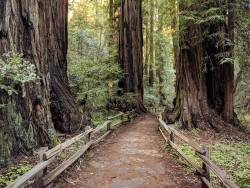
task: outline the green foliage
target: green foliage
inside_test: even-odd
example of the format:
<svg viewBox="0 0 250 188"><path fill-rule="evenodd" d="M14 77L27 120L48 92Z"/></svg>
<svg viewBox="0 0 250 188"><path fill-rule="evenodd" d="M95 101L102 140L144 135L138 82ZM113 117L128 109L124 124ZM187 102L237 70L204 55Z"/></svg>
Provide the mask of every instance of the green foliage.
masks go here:
<svg viewBox="0 0 250 188"><path fill-rule="evenodd" d="M240 142L234 143L236 142L227 142L229 143L222 144L218 144L214 146L213 145L212 154L212 159L214 159L217 163L225 168L233 177L240 187L245 188L250 187L250 147L249 143Z"/></svg>
<svg viewBox="0 0 250 188"><path fill-rule="evenodd" d="M195 153L194 149L190 146L187 144L181 144L180 147L181 149L185 154L186 155L193 161L198 165L201 166L201 162L202 162L200 158L198 157L197 156Z"/></svg>
<svg viewBox="0 0 250 188"><path fill-rule="evenodd" d="M248 110L244 110L240 109L242 110L237 110L238 117L241 123L241 128L245 131L249 133L250 133L250 112L249 108Z"/></svg>
<svg viewBox="0 0 250 188"><path fill-rule="evenodd" d="M110 97L116 93L117 89L117 83L121 74L118 65L101 60L97 61L93 61L89 59L85 59L79 58L77 62L69 64L69 73L70 85L76 93L77 101L80 102L87 99L87 103L90 105L91 109L97 109L101 107L105 107L106 103L108 97Z"/></svg>
<svg viewBox="0 0 250 188"><path fill-rule="evenodd" d="M250 147L249 143L241 142L233 142L231 141L227 143L218 143L212 146L211 151L211 159L214 161L224 169L225 169L227 173L231 175L234 180L240 187L245 188L249 188L250 186ZM198 164L201 164L201 160L196 156L193 149L189 146L185 144L184 144L180 146L182 150L187 156ZM219 181L213 173L212 176L216 183L217 182Z"/></svg>
<svg viewBox="0 0 250 188"><path fill-rule="evenodd" d="M69 23L69 39L68 62L68 74L70 85L78 103L84 106L84 112L90 113L94 121L102 121L103 115L106 115L106 109L108 99L116 95L118 88L118 82L122 75L122 73L117 62L117 48L110 37L110 33L114 29L110 29L109 18L107 9L108 5L108 1L98 2L100 1L94 1L90 2L86 0L71 2L70 6L71 16Z"/></svg>
<svg viewBox="0 0 250 188"><path fill-rule="evenodd" d="M8 170L8 172L3 175L0 175L0 187L4 187L10 184L16 180L19 176L21 176L27 172L32 169L32 165L25 163L24 164L20 164L16 166L12 167Z"/></svg>
<svg viewBox="0 0 250 188"><path fill-rule="evenodd" d="M2 89L6 91L10 96L14 93L18 94L17 93L16 86L20 86L24 87L25 83L31 82L37 79L36 70L35 71L35 66L28 61L24 59L22 54L17 53L13 51L12 51L2 55L0 59L0 89ZM23 95L25 94L24 92Z"/></svg>

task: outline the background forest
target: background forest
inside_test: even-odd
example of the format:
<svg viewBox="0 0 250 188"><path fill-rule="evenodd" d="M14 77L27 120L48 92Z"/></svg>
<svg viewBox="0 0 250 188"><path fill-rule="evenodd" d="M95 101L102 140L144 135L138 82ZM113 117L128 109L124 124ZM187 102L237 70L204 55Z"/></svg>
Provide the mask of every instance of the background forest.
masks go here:
<svg viewBox="0 0 250 188"><path fill-rule="evenodd" d="M212 158L230 174L237 184L244 188L250 187L250 149L248 137L250 133L250 0L215 1L187 0L142 0L141 12L132 17L126 14L125 0L63 0L64 4L57 0L43 4L46 15L40 13L37 4L24 3L21 7L21 1L14 6L11 1L6 7L6 1L0 2L0 135L0 167L0 187L8 184L31 168L34 162L25 156L34 156L34 150L43 145L52 147L61 142L60 133L71 135L78 131L83 131L85 126L97 126L104 122L107 118L121 111L125 112L136 109L139 114L157 108L163 115L164 120L170 124L177 122L189 130L184 133L200 142L210 144L213 149ZM137 48L142 48L142 60L131 68L128 64L126 50L130 49L124 42L136 40ZM143 36L140 29L128 28L126 21L132 23L136 22L133 17L140 18ZM15 18L13 22L6 22L4 18L9 7L14 7L11 16ZM199 163L188 146L183 145L182 150L188 155ZM123 31L130 32L137 32L137 36L129 37ZM133 82L129 74L137 69ZM134 52L140 57L140 52L131 49L132 57ZM135 82L140 82L140 75L143 79L136 89ZM186 110L185 103L189 103L190 109ZM25 157L17 157L21 152ZM139 45L142 36L143 46ZM58 17L55 22L53 15ZM185 166L185 162L178 160ZM32 10L39 11L34 14Z"/></svg>
<svg viewBox="0 0 250 188"><path fill-rule="evenodd" d="M83 103L88 112L97 118L108 110L108 100L116 96L119 90L118 83L122 76L118 62L119 26L119 15L120 1L93 1L75 0L70 3L69 22L69 49L68 54L69 68L68 72L70 84L79 104ZM180 31L174 28L175 20L178 13L178 5L176 1L169 1L159 0L155 1L143 0L143 22L144 44L143 50L144 66L144 101L147 106L172 106L173 99L175 98L175 77L173 39ZM234 102L236 111L243 124L247 125L249 120L248 110L250 105L249 92L249 66L250 62L249 51L249 10L241 6L247 6L247 2L237 3L236 8L235 47L235 55L234 59L235 73L235 89L234 94L235 98ZM224 19L222 14L223 8L211 8L207 10L202 10L198 14L191 10L186 12L187 19L194 20L199 23L203 23L207 22L215 23L219 20ZM217 54L225 57L221 60L221 64L231 61L225 54ZM223 33L216 33L222 36L221 40L228 40L222 37ZM112 13L109 11L112 7ZM203 70L206 71L206 66Z"/></svg>

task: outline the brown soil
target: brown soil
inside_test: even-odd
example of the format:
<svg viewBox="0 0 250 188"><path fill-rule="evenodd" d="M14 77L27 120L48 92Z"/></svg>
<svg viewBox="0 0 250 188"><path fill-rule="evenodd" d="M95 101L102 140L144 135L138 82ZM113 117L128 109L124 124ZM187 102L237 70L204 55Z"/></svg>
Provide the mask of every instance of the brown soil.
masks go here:
<svg viewBox="0 0 250 188"><path fill-rule="evenodd" d="M152 115L146 115L138 118L130 124L123 126L114 132L102 143L89 152L86 159L80 164L76 165L64 174L52 187L67 187L102 188L185 188L196 188L201 187L200 180L193 174L188 173L182 165L177 161L175 156L165 150L165 144L158 130L158 122Z"/></svg>
<svg viewBox="0 0 250 188"><path fill-rule="evenodd" d="M249 133L245 132L238 127L229 125L229 126L222 128L224 129L219 132L214 131L216 130L210 129L209 129L205 131L200 130L192 131L181 129L177 130L179 131L183 134L187 136L187 137L200 144L211 145L215 145L216 143L233 142L250 142L250 137Z"/></svg>

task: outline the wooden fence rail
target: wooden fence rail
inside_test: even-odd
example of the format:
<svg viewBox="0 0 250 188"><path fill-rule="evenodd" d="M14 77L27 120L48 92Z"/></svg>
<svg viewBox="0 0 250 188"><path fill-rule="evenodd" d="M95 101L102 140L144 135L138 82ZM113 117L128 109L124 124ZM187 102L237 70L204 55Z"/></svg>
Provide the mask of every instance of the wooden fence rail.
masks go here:
<svg viewBox="0 0 250 188"><path fill-rule="evenodd" d="M159 129L161 134L168 144L178 152L196 171L200 176L202 183L202 187L205 188L212 188L213 186L211 182L210 181L210 170L218 177L226 188L239 188L235 183L228 178L228 176L224 170L223 170L214 163L210 158L210 147L202 146L202 147L185 136L172 127L167 125L162 119L161 115L160 115L158 120L159 120L160 125ZM198 156L202 161L202 167L200 167L193 161L187 156L184 153L175 142L175 137L177 137L183 142L187 144L193 148L195 152L196 156ZM169 138L165 135L163 129L162 131L162 126L169 135Z"/></svg>
<svg viewBox="0 0 250 188"><path fill-rule="evenodd" d="M60 144L49 150L44 148L39 152L40 162L31 169L31 170L20 177L13 183L6 188L14 188L19 188L23 187L31 180L35 178L35 187L40 188L44 187L50 183L63 172L81 157L90 147L95 145L102 140L112 132L111 126L116 126L123 123L128 121L136 115L133 112L125 114L126 113L120 113L117 115L112 117L108 117L106 122L102 125L94 129L90 129L72 138L65 141L64 143ZM51 171L49 173L47 169L51 163L55 161L56 157L60 155L63 150L84 138L85 144L68 159L64 161L54 169ZM92 135L99 132L106 127L106 132L101 136L95 140L92 140L91 134ZM113 120L118 118L122 119L118 123L112 124L112 120Z"/></svg>

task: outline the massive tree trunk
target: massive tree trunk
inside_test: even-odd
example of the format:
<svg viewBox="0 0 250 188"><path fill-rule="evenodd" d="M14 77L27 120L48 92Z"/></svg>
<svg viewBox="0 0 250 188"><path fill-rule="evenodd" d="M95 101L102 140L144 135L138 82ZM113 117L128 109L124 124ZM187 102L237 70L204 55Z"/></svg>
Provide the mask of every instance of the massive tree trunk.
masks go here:
<svg viewBox="0 0 250 188"><path fill-rule="evenodd" d="M135 103L137 111L140 112L145 111L143 104L143 77L142 48L143 44L142 27L142 18L141 5L141 1L127 0L122 0L121 14L120 41L120 63L125 75L124 83L123 87L125 92L134 93L136 99Z"/></svg>
<svg viewBox="0 0 250 188"><path fill-rule="evenodd" d="M68 84L67 69L67 55L68 41L67 37L68 13L68 0L54 0L50 2L50 8L48 14L50 15L47 21L49 26L48 35L48 62L50 66L51 90L51 107L52 117L55 127L59 130L63 132L73 132L77 130L83 125L88 124L87 120L83 117L81 115L72 95ZM81 118L83 119L81 123Z"/></svg>
<svg viewBox="0 0 250 188"><path fill-rule="evenodd" d="M30 152L35 147L47 145L53 145L54 136L54 126L60 130L67 132L75 130L79 128L81 119L80 114L68 87L67 72L67 62L66 58L67 52L67 11L68 5L67 0L46 0L40 1L36 0L30 1L14 1L4 0L0 2L0 54L15 50L16 51L23 54L25 59L35 65L39 79L34 83L26 84L24 89L18 87L19 93L10 96L4 91L0 90L0 104L5 104L0 110L0 137L0 163L4 163L9 157L20 152ZM27 94L22 98L23 91Z"/></svg>
<svg viewBox="0 0 250 188"><path fill-rule="evenodd" d="M190 20L186 20L181 23L185 23L180 30L182 35L179 40L180 51L179 52L179 60L177 57L176 68L176 86L177 96L175 102L175 107L172 113L166 110L163 115L165 120L170 123L174 122L176 120L181 120L183 126L188 128L195 127L205 128L210 126L214 128L225 123L224 121L231 123L233 119L233 71L233 65L228 62L223 64L219 63L222 61L221 55L229 52L230 56L228 57L232 58L232 47L221 46L221 40L220 35L215 35L219 32L226 35L228 31L228 27L224 21L220 22L215 22L207 24L197 25ZM192 4L188 9L196 10L201 7ZM180 11L185 10L187 5L180 3ZM220 6L217 1L209 6ZM204 31L210 35L203 35ZM230 38L233 40L232 33ZM180 18L184 20L186 18Z"/></svg>
<svg viewBox="0 0 250 188"><path fill-rule="evenodd" d="M224 1L220 2L213 2L208 5L211 7L221 7L227 5L229 10L224 10L225 18L228 11L228 23L225 21L219 21L212 23L203 26L203 30L208 32L209 36L204 38L203 46L204 50L204 61L206 65L207 69L206 76L207 94L209 107L215 111L219 115L228 123L235 123L234 120L235 120L233 106L234 77L234 66L233 62L234 58L234 21L235 23L233 6L228 0L228 6ZM221 43L221 41L225 40L222 36L226 37L230 41L231 41L229 45ZM219 33L222 35L215 35Z"/></svg>
<svg viewBox="0 0 250 188"><path fill-rule="evenodd" d="M236 32L236 48L235 52L237 53L238 60L240 69L235 80L235 93L234 91L235 98L234 103L236 108L241 111L242 110L250 109L250 97L249 95L250 91L250 87L248 87L250 84L250 73L249 75L250 69L250 55L249 57L250 51L250 36L249 32L250 24L250 13L249 8L247 2L247 0L244 0L242 4L240 4L236 10L237 14L236 13L237 19L236 17L237 23L237 27L235 28Z"/></svg>
<svg viewBox="0 0 250 188"><path fill-rule="evenodd" d="M2 90L0 92L0 103L5 105L0 110L0 138L0 163L4 165L11 156L20 152L27 152L40 145L50 145L53 141L53 133L54 127L52 121L49 103L50 95L49 54L48 32L49 26L47 23L51 16L48 12L50 12L50 5L49 1L14 1L4 0L0 2L0 55L1 54L14 50L24 54L24 58L36 66L37 74L40 79L34 83L26 84L24 89L26 96L22 98L22 90L19 85L18 90L19 94L10 96Z"/></svg>
<svg viewBox="0 0 250 188"><path fill-rule="evenodd" d="M202 44L202 37L201 30L200 26L193 23L190 23L186 26L186 30L183 36L180 40L180 55L179 60L176 64L176 76L177 81L176 86L177 94L174 112L175 113L170 115L165 113L163 117L166 122L172 123L176 120L179 119L185 128L191 128L192 126L203 127L207 127L207 120L209 120L209 116L206 95L206 89L204 83L204 75L202 69L202 59L203 55Z"/></svg>

